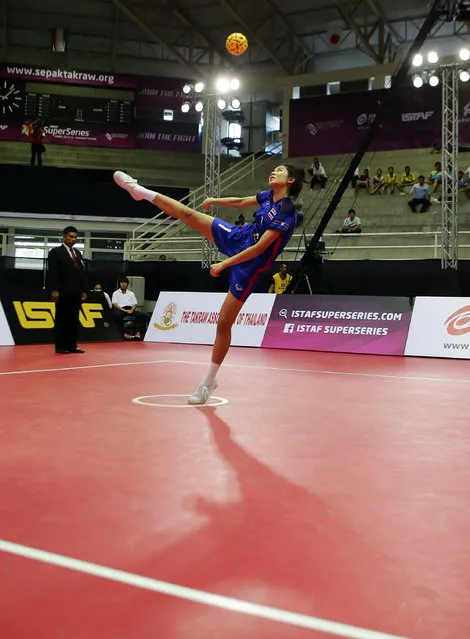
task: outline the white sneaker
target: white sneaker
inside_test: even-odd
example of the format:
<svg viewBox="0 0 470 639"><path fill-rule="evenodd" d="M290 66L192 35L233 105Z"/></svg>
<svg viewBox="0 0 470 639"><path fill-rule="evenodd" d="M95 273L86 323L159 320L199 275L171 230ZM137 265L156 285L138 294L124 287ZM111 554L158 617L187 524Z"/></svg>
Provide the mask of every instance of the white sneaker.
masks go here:
<svg viewBox="0 0 470 639"><path fill-rule="evenodd" d="M188 398L188 404L195 405L200 405L205 404L212 394L218 386L217 380L212 383L213 384L207 385L201 382L197 388L192 395Z"/></svg>
<svg viewBox="0 0 470 639"><path fill-rule="evenodd" d="M133 199L138 200L144 199L140 194L136 188L138 186L138 181L125 173L121 171L116 171L113 175L113 179L118 186L129 192Z"/></svg>

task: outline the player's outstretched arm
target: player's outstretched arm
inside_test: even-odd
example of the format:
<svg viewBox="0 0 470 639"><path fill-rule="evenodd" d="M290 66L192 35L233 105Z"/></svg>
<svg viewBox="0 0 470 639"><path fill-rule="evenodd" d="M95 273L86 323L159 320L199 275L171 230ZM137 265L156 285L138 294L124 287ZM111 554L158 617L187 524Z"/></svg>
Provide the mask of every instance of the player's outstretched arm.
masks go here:
<svg viewBox="0 0 470 639"><path fill-rule="evenodd" d="M230 208L240 209L254 206L258 206L258 201L256 196L238 197L210 198L208 198L204 201L202 205L204 210L208 211L214 205L218 205Z"/></svg>

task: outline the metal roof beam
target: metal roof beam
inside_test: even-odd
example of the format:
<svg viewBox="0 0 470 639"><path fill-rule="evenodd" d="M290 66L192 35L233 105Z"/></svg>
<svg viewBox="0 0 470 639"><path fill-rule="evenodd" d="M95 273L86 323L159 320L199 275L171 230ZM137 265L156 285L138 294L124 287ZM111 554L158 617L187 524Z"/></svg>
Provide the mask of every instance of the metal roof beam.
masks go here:
<svg viewBox="0 0 470 639"><path fill-rule="evenodd" d="M403 39L398 32L388 20L383 10L379 4L376 0L367 0L370 7L376 16L382 21L389 31L393 36L397 43L400 44L403 42Z"/></svg>
<svg viewBox="0 0 470 639"><path fill-rule="evenodd" d="M202 76L204 72L190 60L185 58L185 56L176 48L170 43L163 38L150 27L132 10L121 0L113 0L114 4L120 9L120 11L137 24L140 28L150 39L159 44L175 57L180 63L197 76Z"/></svg>
<svg viewBox="0 0 470 639"><path fill-rule="evenodd" d="M371 45L368 38L361 29L347 8L339 2L336 2L336 6L340 15L344 21L347 27L352 29L361 43L365 52L378 64L382 64L384 62L376 51Z"/></svg>
<svg viewBox="0 0 470 639"><path fill-rule="evenodd" d="M167 2L167 7L184 25L189 27L199 35L214 52L216 52L227 66L232 65L229 56L226 50L217 45L217 44L208 31L202 27L199 23L194 20L187 10L176 0L171 0L171 2Z"/></svg>
<svg viewBox="0 0 470 639"><path fill-rule="evenodd" d="M297 60L294 71L305 71L309 62L313 56L313 52L308 48L289 22L287 17L284 12L280 10L273 0L265 0L266 3L270 8L276 17L286 30L288 33L292 41L297 45L298 49Z"/></svg>

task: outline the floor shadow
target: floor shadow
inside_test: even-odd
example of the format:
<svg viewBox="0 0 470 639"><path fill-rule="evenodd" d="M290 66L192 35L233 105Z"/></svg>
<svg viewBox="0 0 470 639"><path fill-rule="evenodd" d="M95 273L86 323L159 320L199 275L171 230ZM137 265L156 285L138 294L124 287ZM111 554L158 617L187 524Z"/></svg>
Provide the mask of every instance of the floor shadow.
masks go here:
<svg viewBox="0 0 470 639"><path fill-rule="evenodd" d="M208 520L198 531L180 539L154 556L139 571L134 565L131 571L149 575L149 569L162 580L302 613L393 632L395 614L389 615L394 593L390 591L390 576L394 570L390 560L383 552L372 547L334 513L327 502L305 488L294 484L248 453L234 438L228 424L220 417L215 408L206 407L200 410L208 422L215 451L234 473L240 497L235 501L216 502L199 495L194 501L194 508Z"/></svg>

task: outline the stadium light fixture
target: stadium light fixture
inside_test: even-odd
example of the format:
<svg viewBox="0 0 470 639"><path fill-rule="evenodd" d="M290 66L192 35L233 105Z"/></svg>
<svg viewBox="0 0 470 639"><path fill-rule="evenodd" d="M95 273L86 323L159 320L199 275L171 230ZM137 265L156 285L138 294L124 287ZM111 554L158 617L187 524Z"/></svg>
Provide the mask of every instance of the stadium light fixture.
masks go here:
<svg viewBox="0 0 470 639"><path fill-rule="evenodd" d="M227 78L221 77L223 78L218 78L216 82L216 91L219 93L224 94L229 92L230 88L230 82Z"/></svg>

